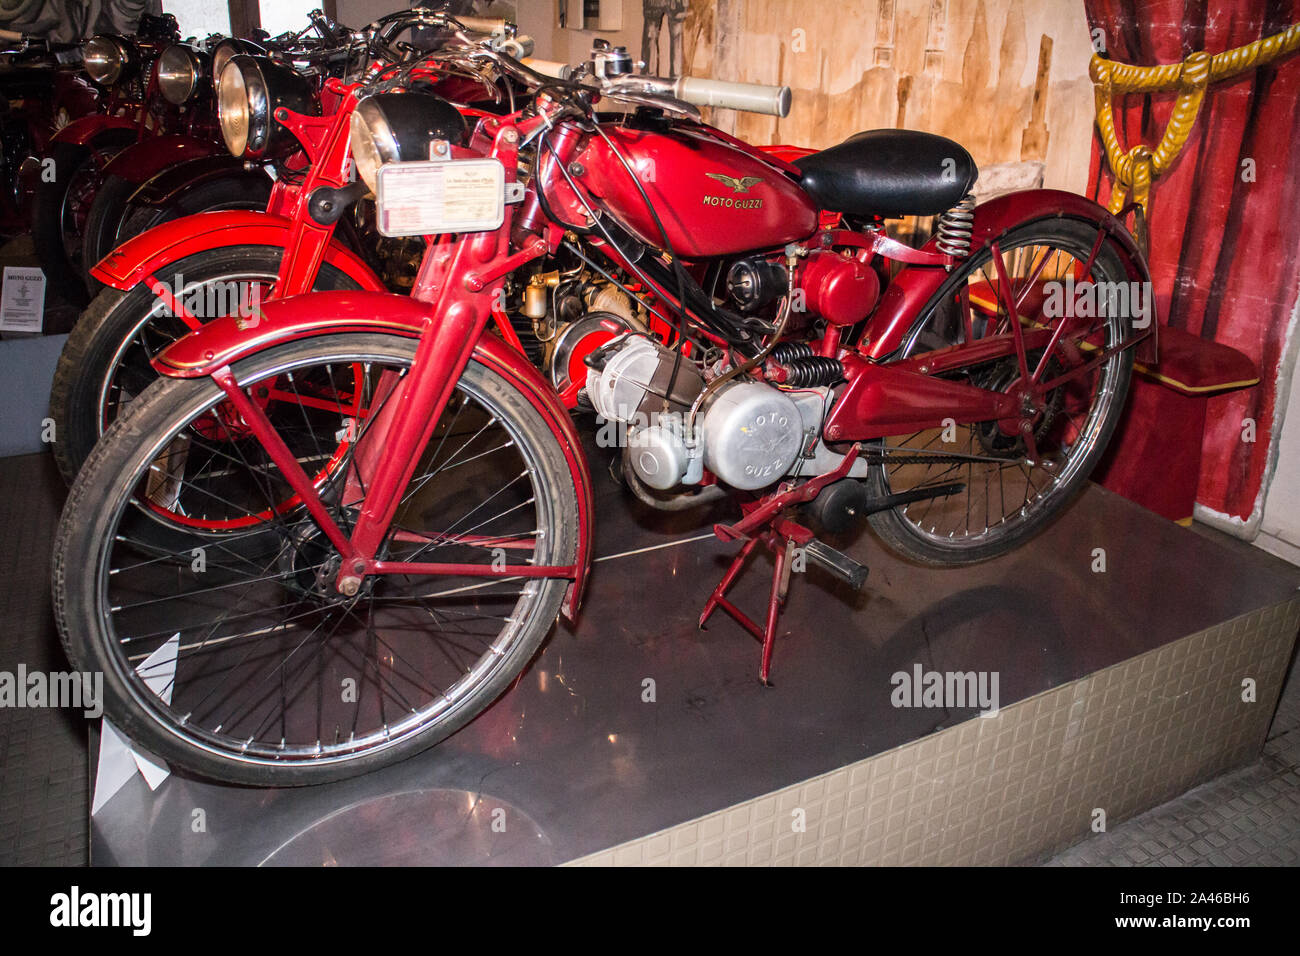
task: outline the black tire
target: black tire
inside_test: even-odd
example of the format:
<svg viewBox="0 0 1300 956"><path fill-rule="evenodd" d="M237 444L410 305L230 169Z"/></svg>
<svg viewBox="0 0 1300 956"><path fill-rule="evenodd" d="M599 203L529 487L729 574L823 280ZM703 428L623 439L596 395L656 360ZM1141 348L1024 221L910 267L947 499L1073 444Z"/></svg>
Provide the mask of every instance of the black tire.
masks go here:
<svg viewBox="0 0 1300 956"><path fill-rule="evenodd" d="M960 519L961 496L926 500L870 515L871 527L887 546L915 562L935 566L965 565L983 561L1011 551L1045 528L1082 491L1122 417L1133 364L1132 348L1116 353L1100 365L1087 417L1073 440L1063 443L1064 454L1041 479L1047 491L1040 493L1034 478L1035 463L1026 461L1022 440L996 439L1007 444L998 457L1015 456L1017 441L1024 463L1019 466L1026 476L1024 505L1007 515L1005 492L1002 497L1003 518L991 523L989 507L994 498L988 475L997 474L1000 487L1007 465L984 471L985 528L975 533L943 533L949 526L932 509ZM954 295L970 281L977 281L991 260L987 249L979 250L957 268L921 314L894 358L911 356L956 343L964 333L951 334L960 325L942 310L953 309ZM1018 249L1055 248L1086 262L1097 236L1097 227L1076 220L1050 219L1019 226L998 239L1005 257ZM873 466L867 479L869 491L876 497L924 485L958 481L966 485L966 520L972 521L972 485L978 494L977 465L969 464L908 483L906 469L918 471L928 466ZM1108 242L1102 244L1091 274L1095 281L1128 282L1128 273L1115 247ZM1094 334L1104 336L1107 346L1118 344L1130 329L1129 316L1111 316ZM990 428L995 422L968 426L969 447L957 443L957 452L993 454L994 449L980 443L978 436L998 435ZM1001 374L992 368L965 374ZM1053 420L1044 414L1044 429L1050 430ZM909 446L917 435L900 443ZM1061 426L1059 410L1052 414ZM1064 392L1071 382L1054 391Z"/></svg>
<svg viewBox="0 0 1300 956"><path fill-rule="evenodd" d="M135 142L135 133L125 130L112 130L101 135L89 146L67 143L57 143L50 152L54 180L47 182L43 175L35 191L32 204L32 234L34 248L50 288L72 305L84 307L90 300L83 277L80 242L83 234L75 222L75 214L70 205L70 192L74 187L95 190L98 173L86 168L98 152L108 157ZM67 331L63 329L48 329L52 332Z"/></svg>
<svg viewBox="0 0 1300 956"><path fill-rule="evenodd" d="M286 537L276 560L289 562L289 571L265 578L267 567L246 569L214 550L212 574L242 571L248 578L238 591L196 582L188 604L176 604L191 553L183 550L170 565L153 557L144 560L120 538L143 516L136 498L152 478L154 463L222 401L222 393L210 379L160 379L106 432L71 490L56 537L52 570L56 619L67 654L76 666L104 674L104 714L142 747L208 778L258 786L295 786L329 782L373 770L433 746L471 721L502 694L534 657L553 625L568 582L555 577L518 584L519 597L486 591L513 584L511 579L473 578L474 589L428 590L446 577L399 584L391 574L373 586L364 629L356 598L320 610L300 593L295 604L279 604L315 566L305 557L314 523L286 513L275 520ZM508 453L527 463L512 495L533 510L518 520L543 530L529 540L535 561L567 564L576 559L577 497L563 451L532 403L498 374L472 360L457 388L462 401L514 439ZM417 341L394 335L344 334L307 339L268 350L235 365L236 378L248 388L308 369L409 368ZM448 641L436 614L386 629L379 615L399 600L461 612L441 619L468 628L479 606L501 597L509 609L500 634L451 668L453 682L436 684L440 659L431 647ZM382 637L372 647L386 670L375 669L376 694L364 736L339 725L334 697L336 667L367 676L343 651L359 651L360 631ZM155 652L174 630L183 635L166 703L140 679L135 659ZM413 479L400 521L425 520L448 533L447 508L419 500L429 479L452 474L459 450L428 475ZM404 664L432 685L437 704L382 711L386 679L393 688ZM481 457L447 502L486 501L481 478L513 474L516 466L503 467ZM270 607L236 613L251 589L269 590ZM266 700L273 702L277 669L282 719L258 725ZM316 699L300 700L299 680L315 671L319 682ZM449 413L439 424L445 438L473 429ZM299 642L305 614L322 615L333 622L327 634L320 623ZM444 446L434 436L421 460L438 464ZM151 565L173 583L157 591L147 583ZM319 632L318 644L289 666L293 654ZM277 645L297 644L268 672ZM262 628L263 612L282 615L284 624ZM412 588L411 597L389 597L392 588ZM471 641L452 630L451 648ZM314 714L314 728L301 729L303 714ZM123 608L122 594L146 597ZM244 740L247 726L267 728ZM194 622L196 612L219 616ZM141 626L140 614L151 615L149 627Z"/></svg>
<svg viewBox="0 0 1300 956"><path fill-rule="evenodd" d="M116 247L153 227L182 216L204 211L232 209L264 210L270 194L269 178L265 188L251 188L249 181L221 179L202 183L187 190L165 209L131 202L130 198L141 185L111 174L98 191L88 215L83 245L83 278L92 296L105 287L91 276L90 270Z"/></svg>
<svg viewBox="0 0 1300 956"><path fill-rule="evenodd" d="M91 277L90 270L125 238L119 236L129 205L130 196L139 188L139 184L119 176L109 174L98 190L88 212L82 247L82 278L92 297L103 286Z"/></svg>
<svg viewBox="0 0 1300 956"><path fill-rule="evenodd" d="M55 426L54 457L65 482L71 483L104 429L117 415L117 402L110 377L121 363L128 362L133 381L119 386L129 395L139 394L157 377L146 358L187 330L176 318L150 317L159 300L141 283L128 290L103 288L78 320L60 354L50 393L49 412ZM261 276L272 282L278 272L284 249L277 246L237 246L210 250L187 257L165 270L167 277L179 273L200 282L232 281L235 276ZM358 285L333 266L323 265L313 289L317 291L355 289ZM140 341L139 355L124 356L123 351L133 340Z"/></svg>

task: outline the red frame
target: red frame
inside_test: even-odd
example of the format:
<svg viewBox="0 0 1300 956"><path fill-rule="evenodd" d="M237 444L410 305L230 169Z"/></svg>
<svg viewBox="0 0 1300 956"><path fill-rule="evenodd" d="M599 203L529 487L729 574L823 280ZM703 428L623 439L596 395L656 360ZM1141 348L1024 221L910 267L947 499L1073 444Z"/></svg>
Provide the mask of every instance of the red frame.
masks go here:
<svg viewBox="0 0 1300 956"><path fill-rule="evenodd" d="M495 296L506 275L528 262L558 249L564 231L550 222L528 236L529 215L523 214L525 236L512 251L511 237L516 211L507 205L503 225L496 230L444 238L429 246L410 298L372 293L315 293L268 305L265 322L244 330L234 318L219 319L170 346L153 363L161 374L177 377L212 376L344 558L334 586L343 593L354 593L363 575L393 573L433 575L563 577L572 579L564 607L571 616L578 607L590 557L591 506L589 469L558 396L520 353L489 333ZM407 482L466 365L474 356L506 374L547 418L565 453L579 493L579 550L575 565L514 565L498 567L388 562L375 558ZM247 355L303 336L379 328L419 339L412 370L403 378L384 431L383 453L361 463L368 493L352 535L345 534L321 503L312 482L259 407L238 386L231 364ZM903 269L869 323L870 337L856 350L839 349L849 380L825 426L827 438L860 440L940 424L945 417L963 421L1001 420L1010 429L1021 419L1027 394L1038 396L1063 380L1041 381L1042 366L1029 370L1027 352L1061 334L1020 328L1016 302L1006 299L1012 333L957 346L937 358L942 369L1015 354L1024 384L1011 395L935 378L936 369L913 362L881 363L877 358L893 351L947 276L947 258L930 247L919 252L884 239L827 231L821 243L846 242L915 263ZM991 243L999 275L1006 278L996 239L1012 226L1051 215L1073 215L1099 226L1093 257L1107 234L1113 234L1134 275L1146 276L1146 268L1126 232L1099 206L1069 194L1037 191L1005 198L975 209L975 241ZM507 183L515 181L518 143L551 121L544 112L528 119L483 117L476 130L469 150L501 161ZM570 163L580 147L579 137L557 137L556 156L543 166L528 191L557 184L551 203L562 220L572 221L582 208L576 196L559 186L555 166ZM782 486L750 504L744 528L773 522L793 491ZM1126 349L1153 335L1152 328L1122 344ZM712 605L720 606L726 580Z"/></svg>

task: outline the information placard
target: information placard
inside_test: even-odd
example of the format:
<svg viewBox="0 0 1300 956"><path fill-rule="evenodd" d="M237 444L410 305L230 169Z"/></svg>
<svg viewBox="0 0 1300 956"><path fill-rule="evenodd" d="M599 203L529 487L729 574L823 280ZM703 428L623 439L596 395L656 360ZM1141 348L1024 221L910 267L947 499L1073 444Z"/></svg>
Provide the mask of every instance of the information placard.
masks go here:
<svg viewBox="0 0 1300 956"><path fill-rule="evenodd" d="M377 193L378 227L381 234L391 237L486 231L498 228L503 223L505 199L504 168L497 159L479 159L394 163L379 168Z"/></svg>
<svg viewBox="0 0 1300 956"><path fill-rule="evenodd" d="M40 268L33 266L5 266L3 272L3 284L0 288L0 331L41 333L43 326L43 310L46 278Z"/></svg>

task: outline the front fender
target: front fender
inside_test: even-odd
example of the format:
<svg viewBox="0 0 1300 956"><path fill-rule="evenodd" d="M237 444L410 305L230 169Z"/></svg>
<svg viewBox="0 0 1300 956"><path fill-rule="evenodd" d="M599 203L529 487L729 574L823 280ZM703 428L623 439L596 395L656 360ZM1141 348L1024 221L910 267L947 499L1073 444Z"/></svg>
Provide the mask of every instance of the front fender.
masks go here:
<svg viewBox="0 0 1300 956"><path fill-rule="evenodd" d="M138 132L138 124L129 118L102 114L95 114L74 119L51 137L50 143L69 143L77 145L89 145L97 136L109 130L124 129Z"/></svg>
<svg viewBox="0 0 1300 956"><path fill-rule="evenodd" d="M117 247L91 270L91 275L103 284L122 290L129 289L147 277L187 256L216 248L239 245L287 246L293 225L287 217L249 210L227 210L198 213L161 224ZM385 292L384 284L362 258L333 239L327 248L324 261L347 275L363 289Z"/></svg>
<svg viewBox="0 0 1300 956"><path fill-rule="evenodd" d="M1105 232L1123 261L1131 282L1151 283L1149 267L1135 240L1123 223L1102 206L1084 196L1061 190L1039 189L1008 193L981 204L974 209L971 249L977 250L1005 235L1014 228L1048 219L1063 218L1083 221ZM871 329L872 339L866 353L872 359L883 360L898 348L921 310L947 277L946 271L930 266L906 266L894 277L876 313L890 316L882 329ZM1154 364L1156 359L1158 320L1153 301L1148 297L1151 307L1150 334L1137 344L1139 358ZM937 251L935 237L926 246L926 250Z"/></svg>
<svg viewBox="0 0 1300 956"><path fill-rule="evenodd" d="M213 154L189 159L162 169L143 182L131 198L133 203L156 207L167 207L183 192L196 186L223 179L246 183L251 187L271 187L272 181L262 168L247 169L243 160L223 151Z"/></svg>
<svg viewBox="0 0 1300 956"><path fill-rule="evenodd" d="M309 336L355 332L382 332L417 339L430 318L428 305L406 296L368 291L315 292L265 303L256 319L231 316L216 319L170 345L153 360L154 368L165 377L192 378L208 375L257 352ZM524 395L544 419L560 443L575 486L579 514L577 572L565 596L563 611L570 621L574 620L580 606L592 557L593 490L590 469L572 419L553 388L527 359L494 335L486 332L475 346L474 358L505 378Z"/></svg>
<svg viewBox="0 0 1300 956"><path fill-rule="evenodd" d="M222 154L229 156L227 150L217 144L181 134L167 134L151 137L128 147L117 154L107 163L103 171L105 176L112 175L136 184L142 184L163 170L188 161Z"/></svg>

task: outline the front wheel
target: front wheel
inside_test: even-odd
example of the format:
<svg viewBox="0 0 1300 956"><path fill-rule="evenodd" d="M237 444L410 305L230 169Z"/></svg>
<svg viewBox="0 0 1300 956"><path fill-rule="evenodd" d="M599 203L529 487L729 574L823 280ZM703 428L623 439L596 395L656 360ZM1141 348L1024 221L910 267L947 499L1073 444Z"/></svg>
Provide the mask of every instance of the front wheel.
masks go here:
<svg viewBox="0 0 1300 956"><path fill-rule="evenodd" d="M556 618L567 580L555 577L375 575L350 598L333 589L339 555L291 493L259 442L247 435L212 381L163 379L152 385L100 441L70 493L57 536L53 567L55 613L68 656L81 668L104 672L105 714L144 748L208 777L252 785L310 785L366 772L426 749L464 726L502 694L535 654ZM405 491L381 553L386 560L497 567L507 564L571 565L576 559L577 496L570 471L554 434L527 398L498 374L471 360ZM370 432L414 360L416 341L395 336L340 333L276 347L237 364L234 375L316 481L323 501L344 529L350 528L365 498L367 464L387 443ZM200 515L223 522L220 533L210 524L163 552L146 526Z"/></svg>
<svg viewBox="0 0 1300 956"><path fill-rule="evenodd" d="M868 478L873 493L880 496L957 485L961 491L920 500L871 515L871 526L890 548L922 564L964 565L1006 553L1045 527L1080 491L1105 449L1123 412L1133 363L1132 348L1106 353L1123 342L1131 329L1132 307L1118 308L1120 297L1130 307L1140 293L1110 241L1102 241L1094 258L1099 227L1078 221L1057 219L1031 223L1012 230L998 241L1003 267L1000 271L988 246L961 263L909 332L896 358L909 358L1011 332L1008 296L1015 306L1022 332L1045 344L1026 354L1026 369L1039 375L1042 395L1024 387L1024 370L1016 355L947 373L956 382L1023 396L1018 420L958 423L888 439L872 448L885 453ZM1067 289L1092 296L1085 309L1065 300Z"/></svg>
<svg viewBox="0 0 1300 956"><path fill-rule="evenodd" d="M162 299L141 282L126 290L106 288L99 292L73 328L61 352L52 384L48 411L55 424L53 454L64 480L70 484L103 431L158 377L150 362L158 353L191 330L185 322L171 313ZM154 270L195 318L205 322L243 308L248 315L257 303L270 298L284 252L283 246L233 246L205 250ZM318 274L312 291L357 289L356 281L327 263Z"/></svg>

